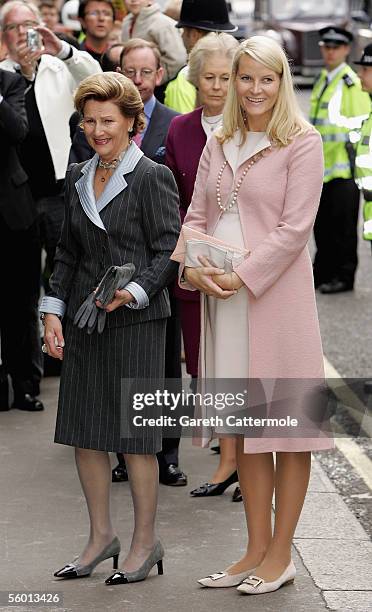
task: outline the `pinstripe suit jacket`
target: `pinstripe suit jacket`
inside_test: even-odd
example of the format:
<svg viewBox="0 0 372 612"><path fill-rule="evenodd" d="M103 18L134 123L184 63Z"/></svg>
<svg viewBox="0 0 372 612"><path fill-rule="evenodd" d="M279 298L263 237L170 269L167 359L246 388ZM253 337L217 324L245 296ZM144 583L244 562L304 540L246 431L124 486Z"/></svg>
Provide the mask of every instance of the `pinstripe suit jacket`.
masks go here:
<svg viewBox="0 0 372 612"><path fill-rule="evenodd" d="M169 296L166 287L177 273L177 266L169 258L176 244L180 228L178 191L173 175L169 169L146 158L133 142L127 155L125 167L113 175L96 206L91 182L87 180L91 164L95 163L96 158L70 167L67 173L65 194L66 210L60 241L56 252L54 272L50 280L51 296L59 298L67 304L67 317L73 318L81 303L96 286L109 266L132 262L137 269L132 280L142 287L149 297L149 307L138 310L122 307L109 314L106 323L107 327L119 327L170 316Z"/></svg>

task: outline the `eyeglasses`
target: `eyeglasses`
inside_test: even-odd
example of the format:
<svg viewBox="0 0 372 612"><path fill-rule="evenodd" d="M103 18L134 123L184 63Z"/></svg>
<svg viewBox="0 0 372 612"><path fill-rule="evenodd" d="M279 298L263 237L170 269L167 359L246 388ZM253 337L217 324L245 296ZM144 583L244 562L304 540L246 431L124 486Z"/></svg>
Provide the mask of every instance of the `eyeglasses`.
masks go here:
<svg viewBox="0 0 372 612"><path fill-rule="evenodd" d="M96 10L92 11L88 11L85 13L85 17L90 17L97 18L102 17L108 19L113 19L113 14L111 11L101 10Z"/></svg>
<svg viewBox="0 0 372 612"><path fill-rule="evenodd" d="M123 74L129 78L131 79L135 78L138 72L143 79L148 79L152 77L155 71L150 69L146 69L146 68L140 70L136 70L132 68L127 68L129 69L123 69Z"/></svg>
<svg viewBox="0 0 372 612"><path fill-rule="evenodd" d="M26 20L26 21L16 24L18 23L12 23L8 24L3 27L3 32L16 32L14 31L21 29L19 28L29 29L37 26L40 24L36 21L30 20Z"/></svg>

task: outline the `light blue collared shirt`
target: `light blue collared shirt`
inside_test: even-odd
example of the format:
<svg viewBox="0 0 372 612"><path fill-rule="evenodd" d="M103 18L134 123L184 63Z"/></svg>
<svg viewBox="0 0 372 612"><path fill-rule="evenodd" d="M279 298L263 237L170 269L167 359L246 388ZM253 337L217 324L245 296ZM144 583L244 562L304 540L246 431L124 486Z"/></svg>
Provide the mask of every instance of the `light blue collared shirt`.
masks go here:
<svg viewBox="0 0 372 612"><path fill-rule="evenodd" d="M146 119L146 126L144 130L141 134L142 140L143 140L148 128L156 102L156 98L153 94L152 96L144 105L144 112Z"/></svg>

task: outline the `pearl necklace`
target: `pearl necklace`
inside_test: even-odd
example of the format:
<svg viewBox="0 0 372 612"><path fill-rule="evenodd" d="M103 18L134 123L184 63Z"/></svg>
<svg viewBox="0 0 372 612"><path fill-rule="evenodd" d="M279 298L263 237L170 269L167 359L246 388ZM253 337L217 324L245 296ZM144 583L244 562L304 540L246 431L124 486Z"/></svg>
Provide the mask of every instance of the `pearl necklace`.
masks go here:
<svg viewBox="0 0 372 612"><path fill-rule="evenodd" d="M222 115L222 114L219 115L213 118L210 118L206 116L203 114L203 119L207 124L211 125L215 125L221 121Z"/></svg>
<svg viewBox="0 0 372 612"><path fill-rule="evenodd" d="M237 200L238 193L244 179L249 170L263 155L262 153L258 153L252 157L247 165L243 171L242 175L237 183L235 188L231 194L231 197L229 202L225 207L222 203L221 190L221 186L222 176L228 162L225 160L218 174L216 185L216 191L217 203L220 209L224 212L231 209L236 204Z"/></svg>

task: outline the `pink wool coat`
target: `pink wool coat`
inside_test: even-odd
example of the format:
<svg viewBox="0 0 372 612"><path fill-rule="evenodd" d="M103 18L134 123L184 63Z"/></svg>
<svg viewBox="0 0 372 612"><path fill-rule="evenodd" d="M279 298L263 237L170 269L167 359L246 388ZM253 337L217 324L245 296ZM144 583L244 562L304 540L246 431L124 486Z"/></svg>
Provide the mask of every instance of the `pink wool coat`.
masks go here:
<svg viewBox="0 0 372 612"><path fill-rule="evenodd" d="M245 246L251 253L235 270L248 289L249 340L247 344L249 352L249 371L246 378L261 379L302 379L319 381L324 379L323 356L316 305L311 261L307 244L312 230L319 202L323 181L323 156L320 135L311 128L308 133L297 137L286 147L272 146L267 138L261 146L264 154L248 171L240 187L237 200ZM222 146L213 135L207 143L200 161L192 201L183 224L212 236L221 215L216 199L216 186L218 175L224 162L228 162L223 172L220 189L223 203L227 201L233 185L233 165L236 158L236 137ZM323 449L333 447L333 440L321 433L317 438L269 438L245 439L245 452L294 451ZM243 159L236 172L235 185L247 166L247 159ZM182 234L176 250L183 249ZM201 341L201 363L203 363L203 341Z"/></svg>

